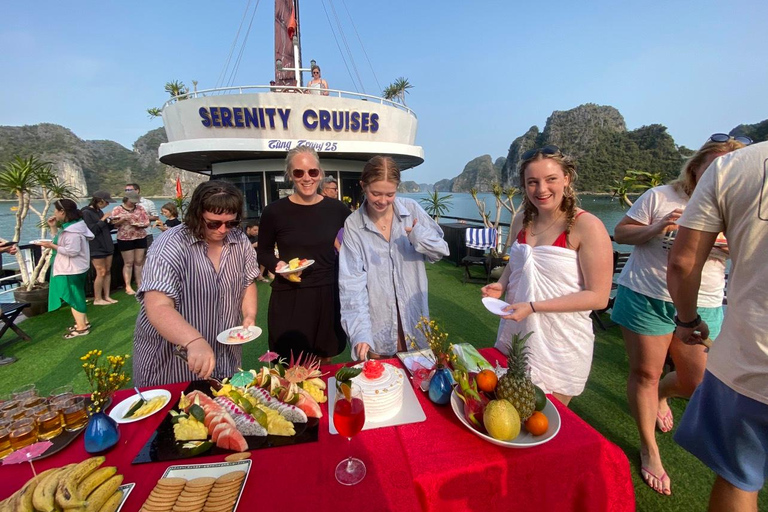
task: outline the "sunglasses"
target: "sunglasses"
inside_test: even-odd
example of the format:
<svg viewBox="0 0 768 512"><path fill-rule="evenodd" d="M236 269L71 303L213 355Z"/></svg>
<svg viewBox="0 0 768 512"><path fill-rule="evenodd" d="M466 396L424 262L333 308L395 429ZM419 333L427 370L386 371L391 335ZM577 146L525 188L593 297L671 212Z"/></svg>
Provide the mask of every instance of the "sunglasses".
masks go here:
<svg viewBox="0 0 768 512"><path fill-rule="evenodd" d="M314 168L308 170L298 169L292 169L292 174L295 179L299 179L303 178L305 173L309 175L312 178L317 178L320 174L320 169Z"/></svg>
<svg viewBox="0 0 768 512"><path fill-rule="evenodd" d="M560 148L554 145L548 145L541 148L533 149L529 150L522 154L521 159L523 161L529 160L539 153L546 155L553 155L561 153Z"/></svg>
<svg viewBox="0 0 768 512"><path fill-rule="evenodd" d="M312 74L315 75L315 74L319 75L320 73L317 71L313 71Z"/></svg>
<svg viewBox="0 0 768 512"><path fill-rule="evenodd" d="M229 230L236 228L240 225L241 220L223 221L216 220L214 221L209 221L203 218L203 220L209 230L217 230L223 225Z"/></svg>
<svg viewBox="0 0 768 512"><path fill-rule="evenodd" d="M718 143L727 142L731 139L742 143L746 145L749 145L753 143L753 141L750 137L744 136L731 136L727 134L723 133L717 133L710 136L709 141L718 142Z"/></svg>

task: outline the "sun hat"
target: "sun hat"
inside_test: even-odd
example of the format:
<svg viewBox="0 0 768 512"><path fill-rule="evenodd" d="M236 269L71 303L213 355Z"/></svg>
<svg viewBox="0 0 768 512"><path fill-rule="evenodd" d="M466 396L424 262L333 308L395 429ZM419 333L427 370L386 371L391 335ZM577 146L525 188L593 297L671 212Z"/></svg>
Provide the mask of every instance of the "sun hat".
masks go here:
<svg viewBox="0 0 768 512"><path fill-rule="evenodd" d="M92 197L102 200L108 203L114 202L113 201L110 193L106 191L97 191L92 194Z"/></svg>

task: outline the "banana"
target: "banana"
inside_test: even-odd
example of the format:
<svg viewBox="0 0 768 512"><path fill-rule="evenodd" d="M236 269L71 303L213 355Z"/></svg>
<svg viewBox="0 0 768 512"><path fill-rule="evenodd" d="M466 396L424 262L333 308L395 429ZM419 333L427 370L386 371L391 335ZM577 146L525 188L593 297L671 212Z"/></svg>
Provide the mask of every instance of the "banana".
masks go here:
<svg viewBox="0 0 768 512"><path fill-rule="evenodd" d="M82 481L79 485L77 491L77 495L82 498L85 499L99 486L115 474L118 469L112 465L107 467L99 468L84 479Z"/></svg>
<svg viewBox="0 0 768 512"><path fill-rule="evenodd" d="M31 479L16 493L17 497L14 510L17 512L34 512L33 505L33 496L36 488L48 474L54 471L54 469L49 469L39 474Z"/></svg>
<svg viewBox="0 0 768 512"><path fill-rule="evenodd" d="M55 496L56 504L64 509L70 509L84 507L86 503L77 496L77 481L72 477L72 473L76 467L65 475L61 475L56 489Z"/></svg>
<svg viewBox="0 0 768 512"><path fill-rule="evenodd" d="M69 477L75 480L76 484L79 484L82 480L93 472L105 462L105 456L99 456L97 457L92 457L77 464L70 474Z"/></svg>
<svg viewBox="0 0 768 512"><path fill-rule="evenodd" d="M98 512L117 490L122 483L123 479L123 475L118 474L111 477L98 487L88 498L86 509L86 512Z"/></svg>
<svg viewBox="0 0 768 512"><path fill-rule="evenodd" d="M64 471L69 471L69 467L59 468L54 469L41 480L36 487L33 493L33 505L36 510L43 512L53 512L55 504L54 500L55 496L55 492L58 484L58 476Z"/></svg>
<svg viewBox="0 0 768 512"><path fill-rule="evenodd" d="M118 490L108 498L106 502L102 506L99 510L99 512L116 512L122 500L123 496L123 491Z"/></svg>
<svg viewBox="0 0 768 512"><path fill-rule="evenodd" d="M296 274L288 274L284 276L286 279L292 282L301 282L301 277Z"/></svg>

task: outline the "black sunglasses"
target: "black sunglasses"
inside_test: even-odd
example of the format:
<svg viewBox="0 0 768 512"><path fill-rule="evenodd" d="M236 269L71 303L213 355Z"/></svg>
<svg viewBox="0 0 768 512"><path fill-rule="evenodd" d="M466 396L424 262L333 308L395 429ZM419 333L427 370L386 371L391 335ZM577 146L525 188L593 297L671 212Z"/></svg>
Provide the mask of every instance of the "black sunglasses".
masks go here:
<svg viewBox="0 0 768 512"><path fill-rule="evenodd" d="M292 174L295 179L302 179L305 173L309 174L310 177L315 178L320 175L320 169L314 168L304 171L306 170L295 168L297 169L293 169Z"/></svg>
<svg viewBox="0 0 768 512"><path fill-rule="evenodd" d="M210 221L203 219L204 222L209 229L213 230L217 230L223 225L225 225L226 229L230 230L236 228L240 225L241 220L223 221L216 220L214 221Z"/></svg>
<svg viewBox="0 0 768 512"><path fill-rule="evenodd" d="M723 133L717 133L710 136L709 141L718 142L718 143L727 142L731 139L733 139L746 145L749 145L753 143L753 141L750 137L744 136L731 136L727 134Z"/></svg>
<svg viewBox="0 0 768 512"><path fill-rule="evenodd" d="M546 155L554 155L560 153L560 148L554 145L548 145L543 147L529 150L522 154L521 159L523 161L529 160L539 153Z"/></svg>

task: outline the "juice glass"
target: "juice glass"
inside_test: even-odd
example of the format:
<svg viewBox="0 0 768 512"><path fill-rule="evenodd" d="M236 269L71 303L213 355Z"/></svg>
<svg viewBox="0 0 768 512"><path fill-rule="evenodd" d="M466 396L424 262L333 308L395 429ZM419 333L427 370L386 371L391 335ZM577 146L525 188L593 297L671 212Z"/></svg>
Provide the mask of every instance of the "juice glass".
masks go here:
<svg viewBox="0 0 768 512"><path fill-rule="evenodd" d="M38 439L38 433L37 424L33 418L25 418L11 423L10 441L11 447L15 450L17 450L31 444L35 443Z"/></svg>
<svg viewBox="0 0 768 512"><path fill-rule="evenodd" d="M354 485L358 483L365 477L366 471L365 464L359 459L351 457L351 439L362 430L365 422L365 410L363 400L362 391L358 385L351 382L346 395L342 389L346 384L337 385L333 411L333 422L339 434L348 438L350 456L338 464L335 470L335 475L338 482L344 485Z"/></svg>
<svg viewBox="0 0 768 512"><path fill-rule="evenodd" d="M27 384L29 385L22 386L12 391L11 395L13 399L19 400L32 397L37 396L37 392L35 384Z"/></svg>
<svg viewBox="0 0 768 512"><path fill-rule="evenodd" d="M73 387L70 385L65 385L53 389L49 395L49 401L52 402L58 399L69 398L74 397L73 391Z"/></svg>
<svg viewBox="0 0 768 512"><path fill-rule="evenodd" d="M34 409L35 418L38 425L38 438L41 440L48 440L53 438L62 433L63 427L62 416L57 408L53 406L41 405Z"/></svg>
<svg viewBox="0 0 768 512"><path fill-rule="evenodd" d="M88 420L86 408L85 398L78 396L58 403L59 410L63 413L65 431L71 431L79 430L87 424Z"/></svg>
<svg viewBox="0 0 768 512"><path fill-rule="evenodd" d="M7 455L13 451L10 442L11 423L13 423L8 419L0 419L0 459L4 458Z"/></svg>

